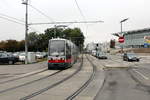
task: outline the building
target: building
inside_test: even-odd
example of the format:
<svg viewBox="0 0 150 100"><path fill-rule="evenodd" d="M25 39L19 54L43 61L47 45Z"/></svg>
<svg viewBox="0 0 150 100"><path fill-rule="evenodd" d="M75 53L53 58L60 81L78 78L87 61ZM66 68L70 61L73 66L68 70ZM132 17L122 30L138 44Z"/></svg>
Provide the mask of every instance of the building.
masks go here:
<svg viewBox="0 0 150 100"><path fill-rule="evenodd" d="M99 43L92 43L94 42L87 44L86 50L88 51L86 52L94 52L92 51L96 52L94 51L104 52L108 52L110 49L110 43L109 42Z"/></svg>
<svg viewBox="0 0 150 100"><path fill-rule="evenodd" d="M129 48L145 48L143 47L148 48L150 48L150 28L143 28L145 29L135 30L123 32L125 40L125 42L123 44L124 47ZM116 33L112 35L118 36L119 33Z"/></svg>

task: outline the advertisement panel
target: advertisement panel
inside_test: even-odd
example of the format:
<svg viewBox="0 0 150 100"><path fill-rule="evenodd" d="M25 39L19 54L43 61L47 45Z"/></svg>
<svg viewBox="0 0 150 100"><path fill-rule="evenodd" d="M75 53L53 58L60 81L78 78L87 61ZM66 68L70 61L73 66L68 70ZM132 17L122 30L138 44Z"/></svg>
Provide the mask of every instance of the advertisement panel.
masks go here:
<svg viewBox="0 0 150 100"><path fill-rule="evenodd" d="M144 47L147 48L150 44L150 36L144 36Z"/></svg>

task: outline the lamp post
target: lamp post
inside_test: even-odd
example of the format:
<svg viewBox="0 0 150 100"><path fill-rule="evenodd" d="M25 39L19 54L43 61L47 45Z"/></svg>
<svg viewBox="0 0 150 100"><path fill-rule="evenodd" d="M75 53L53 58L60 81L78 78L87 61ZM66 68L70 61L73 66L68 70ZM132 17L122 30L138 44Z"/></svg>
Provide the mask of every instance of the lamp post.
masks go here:
<svg viewBox="0 0 150 100"><path fill-rule="evenodd" d="M29 63L28 62L28 0L23 0L22 3L23 4L26 6L25 21L25 64Z"/></svg>
<svg viewBox="0 0 150 100"><path fill-rule="evenodd" d="M130 18L125 18L127 19L124 19L120 21L121 27L121 32L119 36L121 35L121 37L124 37L122 31L122 23L128 20ZM123 46L122 44L121 51L123 54Z"/></svg>
<svg viewBox="0 0 150 100"><path fill-rule="evenodd" d="M120 21L121 27L121 35L123 35L122 30L122 23L128 20L130 18L125 18L127 19L124 19Z"/></svg>

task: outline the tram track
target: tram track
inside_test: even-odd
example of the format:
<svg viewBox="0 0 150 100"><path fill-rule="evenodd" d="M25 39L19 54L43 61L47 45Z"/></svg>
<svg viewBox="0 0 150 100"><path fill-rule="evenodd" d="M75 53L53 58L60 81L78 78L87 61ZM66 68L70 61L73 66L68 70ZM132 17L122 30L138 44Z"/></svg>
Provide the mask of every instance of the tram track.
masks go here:
<svg viewBox="0 0 150 100"><path fill-rule="evenodd" d="M3 84L14 81L28 77L41 73L47 71L47 68L45 68L41 70L33 73L31 71L31 74L27 73L25 74L20 77L18 77L10 79L4 81L0 81L0 84Z"/></svg>
<svg viewBox="0 0 150 100"><path fill-rule="evenodd" d="M29 85L30 84L40 81L47 78L55 75L63 71L61 70L56 72L55 72L51 74L38 79L31 81L28 82L14 87L9 88L2 90L0 90L0 94L6 92L11 91L18 88Z"/></svg>
<svg viewBox="0 0 150 100"><path fill-rule="evenodd" d="M27 100L32 98L45 92L48 91L48 90L53 88L59 85L60 84L61 84L71 78L76 74L79 72L80 72L81 68L82 70L83 64L83 56L82 54L81 62L78 69L70 75L55 83L53 83L53 84L39 90L28 95L21 98L19 99L22 100Z"/></svg>
<svg viewBox="0 0 150 100"><path fill-rule="evenodd" d="M73 99L78 95L91 83L95 76L97 68L96 70L96 67L88 57L86 55L86 57L92 66L93 68L92 74L91 74L89 79L76 91L71 95L66 98L66 100L72 100Z"/></svg>

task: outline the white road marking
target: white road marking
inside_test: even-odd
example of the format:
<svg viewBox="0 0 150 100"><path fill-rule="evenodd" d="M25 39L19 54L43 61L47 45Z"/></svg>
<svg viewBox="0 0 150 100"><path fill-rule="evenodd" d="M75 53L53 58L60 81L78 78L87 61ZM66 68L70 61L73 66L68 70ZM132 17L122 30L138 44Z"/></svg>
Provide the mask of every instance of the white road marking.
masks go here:
<svg viewBox="0 0 150 100"><path fill-rule="evenodd" d="M138 71L134 69L133 70L144 78L144 79L149 80L149 78Z"/></svg>

